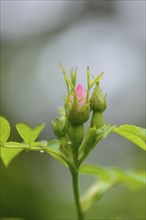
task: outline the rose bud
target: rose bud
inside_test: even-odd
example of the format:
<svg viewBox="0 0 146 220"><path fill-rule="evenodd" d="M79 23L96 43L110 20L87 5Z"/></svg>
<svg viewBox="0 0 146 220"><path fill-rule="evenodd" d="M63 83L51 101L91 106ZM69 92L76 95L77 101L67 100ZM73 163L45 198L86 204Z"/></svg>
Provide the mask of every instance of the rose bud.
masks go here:
<svg viewBox="0 0 146 220"><path fill-rule="evenodd" d="M54 130L55 135L59 138L60 138L65 135L68 129L68 121L66 117L62 116L61 117L56 119L56 122L52 121L52 125Z"/></svg>
<svg viewBox="0 0 146 220"><path fill-rule="evenodd" d="M75 89L74 95L73 93L69 94L68 101L68 103L66 103L66 111L69 121L73 124L82 124L88 120L89 119L90 111L90 107L89 103L87 99L87 93L81 84L78 84L78 85Z"/></svg>
<svg viewBox="0 0 146 220"><path fill-rule="evenodd" d="M103 112L106 108L106 103L105 96L103 94L101 89L100 88L99 83L97 83L94 90L90 100L90 104L91 108L94 112L99 111Z"/></svg>
<svg viewBox="0 0 146 220"><path fill-rule="evenodd" d="M78 148L82 142L84 135L84 122L85 122L89 119L90 111L90 104L88 100L87 93L81 84L78 84L76 88L70 93L67 100L66 101L66 114L70 122L69 129L69 135L73 148L73 152L76 151L76 153Z"/></svg>

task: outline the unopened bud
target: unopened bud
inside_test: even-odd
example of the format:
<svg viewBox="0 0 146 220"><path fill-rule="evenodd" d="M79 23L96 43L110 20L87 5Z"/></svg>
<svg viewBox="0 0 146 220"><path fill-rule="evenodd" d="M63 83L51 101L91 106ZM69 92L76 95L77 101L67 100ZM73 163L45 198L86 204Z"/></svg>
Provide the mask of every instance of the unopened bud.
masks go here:
<svg viewBox="0 0 146 220"><path fill-rule="evenodd" d="M59 138L60 138L65 135L68 129L69 124L67 118L63 116L61 116L61 117L56 119L56 122L52 121L52 125L54 130L55 135Z"/></svg>
<svg viewBox="0 0 146 220"><path fill-rule="evenodd" d="M75 93L69 95L69 99L67 104L66 107L66 113L68 117L68 120L73 124L77 125L82 124L88 120L89 119L90 111L90 105L88 101L87 100L87 94L85 90L84 89L81 84L78 84L78 85L75 90Z"/></svg>
<svg viewBox="0 0 146 220"><path fill-rule="evenodd" d="M95 87L94 91L91 97L90 102L91 109L96 112L96 111L100 111L103 112L106 108L106 103L105 96L103 94L101 89L100 88L99 83L97 83Z"/></svg>

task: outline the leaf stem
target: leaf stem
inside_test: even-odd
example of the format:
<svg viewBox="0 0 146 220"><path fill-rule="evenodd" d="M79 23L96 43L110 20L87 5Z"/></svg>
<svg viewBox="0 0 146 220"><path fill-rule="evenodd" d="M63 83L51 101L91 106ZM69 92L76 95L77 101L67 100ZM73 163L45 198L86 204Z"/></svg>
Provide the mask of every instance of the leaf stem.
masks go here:
<svg viewBox="0 0 146 220"><path fill-rule="evenodd" d="M72 176L72 180L73 188L74 195L76 206L78 218L78 220L84 220L84 216L81 208L80 199L79 191L78 182L78 172L77 170L75 171L71 171Z"/></svg>

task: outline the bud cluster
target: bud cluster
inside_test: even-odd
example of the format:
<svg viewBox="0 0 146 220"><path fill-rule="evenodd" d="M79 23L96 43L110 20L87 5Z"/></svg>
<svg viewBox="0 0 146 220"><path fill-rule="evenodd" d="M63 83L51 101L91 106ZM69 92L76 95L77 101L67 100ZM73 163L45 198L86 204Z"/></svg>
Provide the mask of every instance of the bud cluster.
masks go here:
<svg viewBox="0 0 146 220"><path fill-rule="evenodd" d="M67 87L68 93L64 99L65 103L64 110L64 115L61 115L61 117L56 119L56 122L52 122L53 127L55 135L57 136L61 144L61 148L66 155L70 155L73 159L76 164L78 156L78 150L83 141L84 137L84 123L88 121L90 116L91 111L93 111L90 126L98 129L104 125L103 114L106 108L106 101L101 89L100 90L99 82L103 74L102 73L96 78L91 82L90 77L90 71L87 67L87 84L88 88L87 90L80 84L76 85L76 70L71 69L71 80L69 79L63 66L60 65L62 69ZM93 86L95 86L94 91L90 97L90 91ZM69 153L71 148L72 155Z"/></svg>

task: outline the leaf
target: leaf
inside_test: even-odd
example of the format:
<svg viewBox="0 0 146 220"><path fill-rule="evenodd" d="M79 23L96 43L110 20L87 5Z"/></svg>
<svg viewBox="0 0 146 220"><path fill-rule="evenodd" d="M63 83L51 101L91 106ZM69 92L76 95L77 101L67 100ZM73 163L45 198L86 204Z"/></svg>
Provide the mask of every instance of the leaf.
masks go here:
<svg viewBox="0 0 146 220"><path fill-rule="evenodd" d="M102 139L107 137L112 131L112 126L111 128L109 124L107 125L105 125L101 128L97 129L94 127L88 127L87 131L86 132L84 140L80 147L79 152L79 164L83 163L82 162L89 154L93 149Z"/></svg>
<svg viewBox="0 0 146 220"><path fill-rule="evenodd" d="M94 126L93 128L89 127L86 132L84 141L83 142L80 147L79 152L79 159L80 163L85 159L97 144L103 137L103 134L101 133L99 134L97 129Z"/></svg>
<svg viewBox="0 0 146 220"><path fill-rule="evenodd" d="M44 123L40 125L35 128L31 128L31 127L23 123L20 123L16 125L17 130L20 135L25 142L29 144L33 143L37 138L42 130L43 130L44 126Z"/></svg>
<svg viewBox="0 0 146 220"><path fill-rule="evenodd" d="M53 157L59 161L66 166L67 166L68 162L68 160L65 156L60 150L60 142L57 140L53 140L49 142L48 142L47 146L45 148L46 152L48 153Z"/></svg>
<svg viewBox="0 0 146 220"><path fill-rule="evenodd" d="M101 167L93 165L85 165L81 166L79 171L82 173L87 174L94 175L98 177L101 181L105 181L110 182L113 184L117 184L122 183L130 185L130 187L133 186L146 186L146 177L145 179L146 172L142 171L137 171L127 170L125 171L121 169L113 167Z"/></svg>
<svg viewBox="0 0 146 220"><path fill-rule="evenodd" d="M81 166L79 171L84 174L94 175L99 177L101 179L105 181L109 180L110 176L111 177L110 173L106 172L108 171L106 170L102 167L97 166L88 164L84 165Z"/></svg>
<svg viewBox="0 0 146 220"><path fill-rule="evenodd" d="M105 124L105 125L97 130L99 134L102 133L103 134L103 138L106 138L112 131L113 127L110 126L110 124Z"/></svg>
<svg viewBox="0 0 146 220"><path fill-rule="evenodd" d="M117 182L126 184L129 188L137 187L146 186L146 173L143 171L129 171L131 170L125 171L115 168L113 168L113 172L115 172L115 174L117 177Z"/></svg>
<svg viewBox="0 0 146 220"><path fill-rule="evenodd" d="M22 151L24 150L22 149L11 148L1 147L0 149L1 153L0 151L0 156L5 166L7 167L14 158Z"/></svg>
<svg viewBox="0 0 146 220"><path fill-rule="evenodd" d="M141 128L134 125L123 125L118 128L114 126L113 127L112 132L114 132L124 137L135 144L141 148L146 151L146 142L145 144L146 138L146 129Z"/></svg>
<svg viewBox="0 0 146 220"><path fill-rule="evenodd" d="M142 139L146 142L146 129L139 127L137 127L137 132L138 130L140 134Z"/></svg>
<svg viewBox="0 0 146 220"><path fill-rule="evenodd" d="M0 142L2 143L6 142L9 137L10 133L10 127L9 123L4 117L0 116Z"/></svg>
<svg viewBox="0 0 146 220"><path fill-rule="evenodd" d="M81 196L81 201L80 199L82 209L84 213L88 211L101 197L106 193L111 186L111 184L107 182L99 182L101 183L97 183L93 185Z"/></svg>
<svg viewBox="0 0 146 220"><path fill-rule="evenodd" d="M88 191L85 192L81 198L81 203L83 211L85 212L99 200L110 188L116 184L120 184L122 183L126 185L127 187L131 189L141 187L145 187L146 185L146 180L145 175L146 177L146 172L142 171L125 171L118 168L108 167L101 167L93 165L87 164L89 165L84 165L80 167L79 172L85 174L94 175L98 178L98 182L91 186Z"/></svg>

